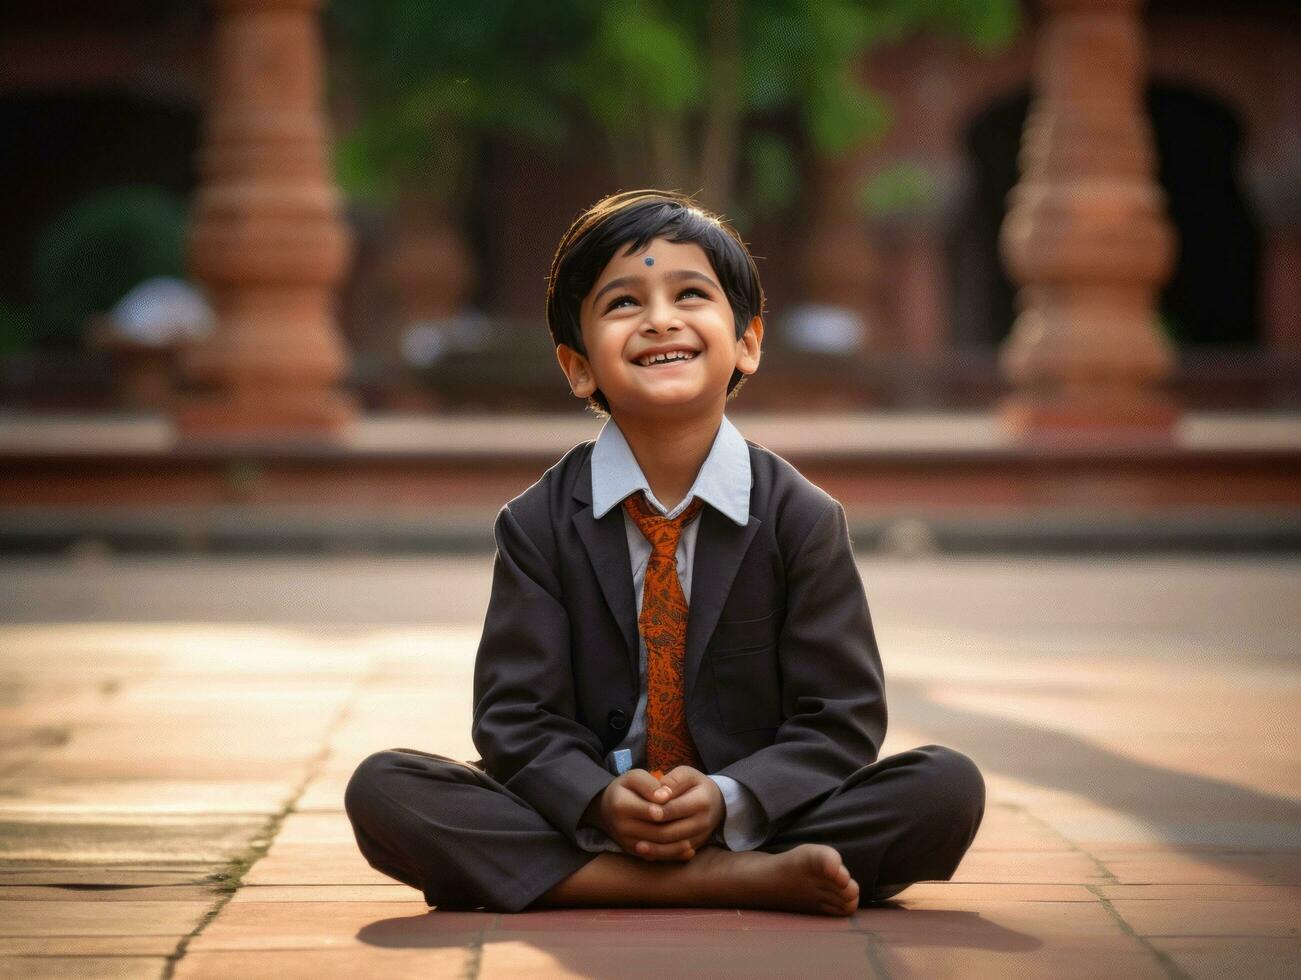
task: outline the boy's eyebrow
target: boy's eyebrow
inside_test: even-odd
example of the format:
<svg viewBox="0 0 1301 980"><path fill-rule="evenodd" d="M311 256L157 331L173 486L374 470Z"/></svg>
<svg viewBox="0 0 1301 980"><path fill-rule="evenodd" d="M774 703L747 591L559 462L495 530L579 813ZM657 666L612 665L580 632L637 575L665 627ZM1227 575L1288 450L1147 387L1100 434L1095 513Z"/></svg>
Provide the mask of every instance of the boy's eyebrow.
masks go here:
<svg viewBox="0 0 1301 980"><path fill-rule="evenodd" d="M684 280L701 280L721 291L721 287L712 279L704 274L694 270L676 270L666 274L664 278L672 282ZM645 277L638 275L629 275L616 278L605 285L593 298L593 306L597 303L602 295L614 289L633 284L640 284L645 281Z"/></svg>

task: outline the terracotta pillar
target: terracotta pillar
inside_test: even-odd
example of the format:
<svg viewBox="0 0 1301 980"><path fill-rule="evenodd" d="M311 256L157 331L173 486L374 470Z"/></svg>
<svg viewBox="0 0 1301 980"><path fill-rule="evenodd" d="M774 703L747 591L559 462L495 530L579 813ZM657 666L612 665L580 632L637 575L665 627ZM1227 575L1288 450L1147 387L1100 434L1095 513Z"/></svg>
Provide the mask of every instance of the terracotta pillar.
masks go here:
<svg viewBox="0 0 1301 980"><path fill-rule="evenodd" d="M344 272L351 248L330 169L321 99L322 52L317 21L320 0L212 0L215 13L212 86L188 251L192 274L206 286L219 323L212 340L185 357L186 375L198 391L178 407L177 426L186 437L328 437L338 433L354 415L353 402L333 387L347 368L347 358L333 314L334 291Z"/></svg>
<svg viewBox="0 0 1301 980"><path fill-rule="evenodd" d="M1012 278L1021 284L1014 327L1001 352L1001 371L1016 389L1000 406L1004 421L1023 437L1090 432L1105 438L1124 429L1167 439L1178 413L1174 401L1159 388L1173 369L1174 353L1156 318L1156 294L1172 268L1176 241L1166 215L1164 193L1156 183L1154 146L1143 102L1143 45L1137 0L1040 0L1046 14L1037 40L1034 95L1021 146L1021 179L1009 197L1010 208L1002 229L1002 252Z"/></svg>

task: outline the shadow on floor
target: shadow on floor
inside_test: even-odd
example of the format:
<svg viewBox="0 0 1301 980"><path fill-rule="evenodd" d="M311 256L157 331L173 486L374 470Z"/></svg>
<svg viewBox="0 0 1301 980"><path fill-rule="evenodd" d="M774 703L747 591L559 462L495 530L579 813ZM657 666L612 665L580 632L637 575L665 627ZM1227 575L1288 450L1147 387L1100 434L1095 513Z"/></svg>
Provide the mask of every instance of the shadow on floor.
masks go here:
<svg viewBox="0 0 1301 980"><path fill-rule="evenodd" d="M861 967L864 975L873 975L869 964L874 943L885 938L891 948L937 948L1019 953L1041 949L1042 940L989 921L974 911L908 910L884 902L846 919L768 912L742 912L726 909L577 909L501 914L434 911L379 920L360 929L356 939L374 947L410 949L464 947L488 950L495 943L522 943L578 975L663 978L666 966L659 956L641 958L644 952L660 946L666 933L671 933L675 946L690 951L668 971L691 976L737 975L738 957L743 955L747 976L790 976L798 958L804 958L799 973L819 974L818 962L808 962L809 940L816 935L817 960L839 969Z"/></svg>
<svg viewBox="0 0 1301 980"><path fill-rule="evenodd" d="M1145 823L1163 844L1172 848L1197 848L1200 859L1222 864L1270 883L1282 883L1265 868L1255 869L1233 860L1234 855L1220 851L1297 851L1296 827L1301 826L1301 805L1286 797L1275 796L1213 778L1161 767L1128 758L1070 734L1026 724L1009 717L953 707L930 699L923 684L903 681L890 684L891 717L944 743L962 749L986 772L995 771L1028 783L1074 794Z"/></svg>

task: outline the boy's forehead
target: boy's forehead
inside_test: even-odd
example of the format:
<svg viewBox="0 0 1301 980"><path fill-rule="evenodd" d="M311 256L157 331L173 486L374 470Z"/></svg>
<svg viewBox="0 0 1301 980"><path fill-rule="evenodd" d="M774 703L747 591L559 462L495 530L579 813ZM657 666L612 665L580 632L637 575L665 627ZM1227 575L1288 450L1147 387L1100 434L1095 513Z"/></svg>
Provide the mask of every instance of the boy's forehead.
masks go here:
<svg viewBox="0 0 1301 980"><path fill-rule="evenodd" d="M654 238L642 250L635 252L630 251L634 243L630 241L622 244L617 248L589 292L589 297L614 276L635 276L658 273L670 269L693 268L715 278L716 273L705 250L697 242L672 242L664 238Z"/></svg>

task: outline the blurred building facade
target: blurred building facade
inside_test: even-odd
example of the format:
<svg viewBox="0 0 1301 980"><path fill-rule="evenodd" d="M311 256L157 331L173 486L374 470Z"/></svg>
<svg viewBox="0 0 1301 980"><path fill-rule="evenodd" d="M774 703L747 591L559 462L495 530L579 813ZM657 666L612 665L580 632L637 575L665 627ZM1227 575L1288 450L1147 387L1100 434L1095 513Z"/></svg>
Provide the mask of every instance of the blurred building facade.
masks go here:
<svg viewBox="0 0 1301 980"><path fill-rule="evenodd" d="M878 50L864 61L864 77L888 98L895 121L883 140L834 162L805 156L802 197L790 213L746 229L769 295L771 360L738 401L737 409L978 407L990 404L1006 387L996 360L1015 319L1015 290L998 247L1031 98L1038 5L1027 8L1026 29L1009 49L992 57L928 35ZM1162 328L1180 352L1173 382L1188 403L1205 407L1296 408L1301 397L1301 19L1291 4L1254 0L1232 4L1151 2L1142 13L1146 116L1156 142L1159 182L1177 242L1173 268L1158 295ZM0 12L0 163L11 221L0 241L0 296L11 311L34 302L31 270L40 233L61 211L97 190L125 184L151 184L188 200L196 187L214 13L203 4L143 0L110 5L65 1ZM541 317L545 279L555 241L579 210L616 186L594 138L561 155L505 138L492 141L462 209L464 304L456 314L411 334L393 297L391 252L398 228L393 216L357 206L349 212L356 252L340 294L339 321L352 361L351 382L371 408L570 409ZM15 405L110 405L114 366L106 351L84 355L67 342L5 355L3 399ZM872 215L862 216L850 205L865 178L875 175L899 190ZM336 128L348 125L346 106L335 98Z"/></svg>

